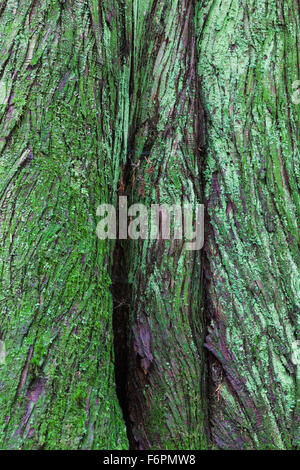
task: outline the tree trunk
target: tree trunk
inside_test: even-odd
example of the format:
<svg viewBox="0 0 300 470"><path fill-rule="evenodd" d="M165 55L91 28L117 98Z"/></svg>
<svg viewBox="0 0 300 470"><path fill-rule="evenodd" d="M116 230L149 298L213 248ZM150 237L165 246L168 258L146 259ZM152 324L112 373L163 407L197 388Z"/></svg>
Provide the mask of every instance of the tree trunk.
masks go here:
<svg viewBox="0 0 300 470"><path fill-rule="evenodd" d="M297 42L299 35L299 0L226 1L208 0L65 0L5 0L0 7L0 152L1 246L0 338L8 352L0 370L0 449L134 449L287 449L299 447L299 369L295 358L298 297L297 168L300 106L292 102L293 84L299 77ZM205 250L186 251L183 240L150 239L103 241L96 239L96 211L99 203L117 204L117 197L127 195L128 203L165 204L206 203Z"/></svg>
<svg viewBox="0 0 300 470"><path fill-rule="evenodd" d="M120 157L126 130L122 89L128 81L128 66L119 52L123 45L121 11L115 2L83 2L29 1L24 2L8 1L1 4L1 81L2 85L1 128L1 305L0 332L7 351L6 364L2 366L0 388L1 448L47 449L108 448L128 448L126 432L115 390L113 358L112 305L110 290L110 273L113 248L112 243L101 243L96 236L96 207L107 199L114 201L119 177Z"/></svg>
<svg viewBox="0 0 300 470"><path fill-rule="evenodd" d="M299 152L299 106L292 102L293 82L299 77L299 1L246 1L198 2L197 19L198 69L206 115L205 203L207 210L205 257L205 283L204 287L209 325L206 347L209 351L210 399L209 406L212 440L220 449L288 449L299 446L299 409L296 404L299 399L299 368L293 356L296 348L296 326L299 321L299 277L297 269L299 265L297 222L299 203L297 172Z"/></svg>
<svg viewBox="0 0 300 470"><path fill-rule="evenodd" d="M160 232L159 239L122 242L128 277L129 324L128 385L128 413L133 436L133 446L142 449L193 449L206 448L207 443L205 425L207 410L206 395L206 371L203 348L204 331L201 277L201 251L187 251L184 246L185 240L166 240ZM166 2L150 1L146 16L142 2L134 2L133 18L135 18L132 37L130 116L128 159L124 172L125 191L131 204L140 202L150 209L152 204L180 205L182 211L185 203L201 203L201 183L200 174L201 164L202 116L196 78L196 60L193 0Z"/></svg>

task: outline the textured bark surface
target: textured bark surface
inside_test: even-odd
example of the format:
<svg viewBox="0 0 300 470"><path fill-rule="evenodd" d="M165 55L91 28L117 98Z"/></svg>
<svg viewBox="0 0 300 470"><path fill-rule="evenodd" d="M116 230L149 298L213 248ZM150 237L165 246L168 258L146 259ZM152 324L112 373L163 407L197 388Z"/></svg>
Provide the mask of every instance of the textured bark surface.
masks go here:
<svg viewBox="0 0 300 470"><path fill-rule="evenodd" d="M299 77L299 0L102 0L9 0L0 2L0 340L4 340L7 352L5 364L0 364L0 449L127 449L129 445L139 449L289 449L299 447L299 369L294 358L299 311L299 266L297 219L299 212L299 104L292 103L293 84ZM155 240L99 241L96 236L96 208L101 203L116 204L118 195L127 195L129 204L139 202L144 204L205 203L207 211L204 251L184 251L182 241Z"/></svg>
<svg viewBox="0 0 300 470"><path fill-rule="evenodd" d="M205 252L205 294L210 324L205 346L211 352L210 369L210 415L212 440L218 447L226 449L288 449L299 446L299 382L299 369L292 359L296 340L296 327L299 320L299 261L297 223L299 212L299 106L292 102L292 84L299 76L299 2L292 0L282 1L198 1L197 18L198 70L203 92L207 126L206 136L205 203L208 211Z"/></svg>
<svg viewBox="0 0 300 470"><path fill-rule="evenodd" d="M69 448L128 448L126 432L115 390L113 359L112 318L112 302L109 289L112 249L111 243L100 243L96 237L96 208L99 203L116 197L125 116L122 104L122 84L126 79L127 68L118 59L121 48L119 18L120 12L112 19L112 9L117 2L6 1L1 4L1 80L3 96L0 127L1 153L0 179L1 183L1 299L0 334L6 345L7 355L5 366L1 366L0 387L0 448Z"/></svg>
<svg viewBox="0 0 300 470"><path fill-rule="evenodd" d="M128 396L129 416L136 447L143 449L197 449L206 447L206 433L204 426L207 406L205 397L206 379L203 347L204 331L201 278L201 252L184 250L184 240L160 240L128 241L123 244L127 264L129 288L129 351ZM194 1L157 2L149 0L145 16L143 2L134 2L131 69L131 101L128 159L124 177L126 193L130 203L141 202L148 208L153 204L183 205L184 201L194 204L201 201L200 159L201 119L196 78L196 58L194 24Z"/></svg>

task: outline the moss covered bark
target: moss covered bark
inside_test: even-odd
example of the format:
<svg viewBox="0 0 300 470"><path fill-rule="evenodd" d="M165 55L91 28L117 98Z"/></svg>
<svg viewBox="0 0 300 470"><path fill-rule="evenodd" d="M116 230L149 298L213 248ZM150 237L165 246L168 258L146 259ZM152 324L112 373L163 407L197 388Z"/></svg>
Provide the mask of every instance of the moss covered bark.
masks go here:
<svg viewBox="0 0 300 470"><path fill-rule="evenodd" d="M205 421L206 417L206 372L203 348L204 330L201 277L201 251L187 251L184 247L185 240L163 240L160 233L160 239L131 241L123 243L127 264L128 278L129 326L129 345L128 398L129 414L135 446L142 449L198 449L206 447ZM202 118L196 76L196 57L193 1L147 2L134 1L132 7L133 19L131 69L128 158L124 173L124 193L128 195L130 203L140 202L150 209L152 204L179 205L182 209L185 203L201 203L201 183L200 172L201 162Z"/></svg>
<svg viewBox="0 0 300 470"><path fill-rule="evenodd" d="M126 126L126 108L123 91L127 75L126 58L120 59L121 40L120 11L116 2L50 1L1 2L1 72L2 96L0 130L1 154L0 178L1 216L1 296L0 333L7 350L6 364L0 367L0 448L34 449L115 448L124 449L128 446L125 428L115 390L112 331L112 302L110 292L110 274L113 245L96 239L96 208L99 203L115 197L120 165L120 159Z"/></svg>
<svg viewBox="0 0 300 470"><path fill-rule="evenodd" d="M206 339L206 348L211 352L210 369L210 418L213 443L224 449L291 449L299 446L299 366L293 359L299 327L299 262L297 222L299 215L299 106L292 102L293 84L299 77L299 2L291 0L284 1L253 1L234 0L198 2L197 16L198 74L202 86L207 126L206 138L205 201L207 208L207 227L205 251L205 288L209 321L209 333Z"/></svg>
<svg viewBox="0 0 300 470"><path fill-rule="evenodd" d="M299 370L295 358L299 307L298 238L296 221L299 214L299 105L292 101L293 84L299 77L299 0L206 0L105 0L5 0L0 7L0 284L0 340L4 341L8 357L0 367L0 449L127 449L126 425L133 449L204 449L209 446L225 449L289 449L299 447ZM96 236L96 208L101 203L117 204L117 195L128 195L129 203L162 204L206 203L206 244L203 251L186 251L179 240L99 241Z"/></svg>

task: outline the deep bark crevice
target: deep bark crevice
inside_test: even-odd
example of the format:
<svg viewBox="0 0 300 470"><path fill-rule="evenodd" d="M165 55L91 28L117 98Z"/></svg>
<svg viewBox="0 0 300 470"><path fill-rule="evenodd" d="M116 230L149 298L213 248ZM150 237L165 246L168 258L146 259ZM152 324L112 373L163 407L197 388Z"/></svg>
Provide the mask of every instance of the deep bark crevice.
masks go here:
<svg viewBox="0 0 300 470"><path fill-rule="evenodd" d="M113 329L114 339L115 375L116 391L120 406L122 411L129 443L129 450L136 450L136 442L133 436L132 425L129 415L128 388L130 353L130 318L131 288L128 279L128 264L126 260L126 245L130 242L127 240L121 240L117 238L114 249L112 271L112 281L111 290L113 301ZM120 185L117 197L125 195L124 191L127 186L131 176L131 169L130 156L128 151L126 163L123 167L120 179ZM119 220L119 207L117 206L117 222ZM119 233L119 224L117 223L117 233ZM128 148L134 147L128 142Z"/></svg>
<svg viewBox="0 0 300 470"><path fill-rule="evenodd" d="M129 332L130 286L128 282L128 275L125 260L124 247L121 241L117 239L113 257L112 282L111 289L113 301L113 329L114 339L115 375L116 391L126 427L130 450L134 448L134 441L131 428L131 423L129 418L128 393L129 343Z"/></svg>

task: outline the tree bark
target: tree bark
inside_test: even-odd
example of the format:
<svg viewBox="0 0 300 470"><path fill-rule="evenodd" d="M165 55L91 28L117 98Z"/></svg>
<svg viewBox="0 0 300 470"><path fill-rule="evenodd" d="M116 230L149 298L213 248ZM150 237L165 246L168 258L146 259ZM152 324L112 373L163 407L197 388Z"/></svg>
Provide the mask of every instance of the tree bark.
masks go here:
<svg viewBox="0 0 300 470"><path fill-rule="evenodd" d="M198 2L197 19L198 69L206 115L205 202L207 209L205 256L205 283L204 287L209 325L206 347L210 352L210 399L209 406L212 440L217 447L225 449L290 449L299 446L299 366L293 358L299 326L299 262L297 220L299 213L298 176L299 142L299 106L292 102L293 82L299 77L299 1L237 1L216 1Z"/></svg>
<svg viewBox="0 0 300 470"><path fill-rule="evenodd" d="M1 367L0 398L1 448L33 449L128 448L126 432L115 390L113 355L112 304L110 290L110 276L113 247L112 242L102 243L96 237L96 207L109 198L113 203L116 197L122 147L126 132L125 97L122 93L128 79L126 57L120 55L123 44L121 11L116 2L46 1L28 1L22 2L8 1L1 4L1 83L6 85L1 110L1 164L0 168L1 190L1 303L0 332L7 349L6 364Z"/></svg>
<svg viewBox="0 0 300 470"><path fill-rule="evenodd" d="M122 244L125 255L128 278L129 324L128 407L129 418L133 436L133 445L140 449L198 449L207 447L206 425L207 408L206 397L206 368L203 349L204 327L202 296L202 282L201 251L189 251L184 248L185 240L165 240L160 232L159 239L131 240ZM201 178L202 115L196 77L196 56L194 22L194 2L189 0L166 2L149 1L145 15L143 2L133 2L133 25L132 38L130 114L129 128L128 159L124 172L125 192L129 198L129 203L142 202L149 210L152 204L180 205L182 211L185 203L201 203Z"/></svg>
<svg viewBox="0 0 300 470"><path fill-rule="evenodd" d="M293 84L299 77L299 0L222 0L104 0L6 0L0 4L0 247L0 337L8 354L0 366L0 449L128 449L261 449L289 449L299 447L299 364L294 360L299 322L297 226L298 207L299 106L292 101ZM183 240L98 240L96 211L99 203L117 204L117 197L126 195L131 203L178 205L204 203L206 207L205 246L203 251L187 251Z"/></svg>

